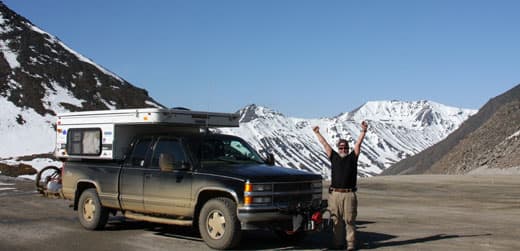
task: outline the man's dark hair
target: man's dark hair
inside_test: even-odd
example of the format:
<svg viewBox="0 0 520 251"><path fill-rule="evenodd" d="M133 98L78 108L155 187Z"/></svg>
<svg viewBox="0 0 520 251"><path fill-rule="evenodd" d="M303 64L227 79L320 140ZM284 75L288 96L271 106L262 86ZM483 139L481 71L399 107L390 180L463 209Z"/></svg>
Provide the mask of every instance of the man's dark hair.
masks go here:
<svg viewBox="0 0 520 251"><path fill-rule="evenodd" d="M345 139L339 139L336 146L339 147L340 144L343 143L347 146L345 147L349 147L348 141Z"/></svg>

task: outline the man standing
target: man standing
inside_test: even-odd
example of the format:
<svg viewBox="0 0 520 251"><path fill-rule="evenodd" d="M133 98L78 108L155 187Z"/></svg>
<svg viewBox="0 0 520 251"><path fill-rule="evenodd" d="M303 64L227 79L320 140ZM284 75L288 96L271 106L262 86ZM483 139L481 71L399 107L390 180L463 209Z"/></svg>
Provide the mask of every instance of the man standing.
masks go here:
<svg viewBox="0 0 520 251"><path fill-rule="evenodd" d="M340 248L344 244L345 222L347 226L346 238L348 246L347 250L355 250L356 230L355 221L357 214L357 199L356 195L357 185L357 162L363 140L368 128L367 122L363 121L361 124L361 132L354 147L354 151L349 154L349 148L348 141L344 139L340 139L337 144L338 152L334 151L325 139L321 134L317 125L313 130L321 144L322 144L331 163L331 186L328 193L330 193L328 202L330 211L333 216L333 221L334 243L336 248Z"/></svg>

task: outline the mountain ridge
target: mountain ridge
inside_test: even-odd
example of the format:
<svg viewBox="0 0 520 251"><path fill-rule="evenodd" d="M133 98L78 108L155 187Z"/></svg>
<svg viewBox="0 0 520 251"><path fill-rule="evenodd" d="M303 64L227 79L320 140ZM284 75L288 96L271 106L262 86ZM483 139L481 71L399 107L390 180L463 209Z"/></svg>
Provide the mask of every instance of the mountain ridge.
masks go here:
<svg viewBox="0 0 520 251"><path fill-rule="evenodd" d="M520 83L509 90L491 99L475 114L462 123L449 137L426 149L422 152L407 159L402 160L383 172L384 175L407 174L436 173L455 173L459 174L466 173L481 166L486 163L477 164L473 161L462 161L465 159L489 159L477 153L473 153L472 146L476 141L480 145L486 145L489 149L498 145L494 140L500 140L513 135L516 131L520 130L519 119L514 119L519 117L520 108L517 107L517 103L520 102ZM499 131L485 130L486 123L505 125L508 132L497 135ZM480 129L486 132L479 135L496 135L494 136L486 136L487 140L481 141L469 138ZM457 147L469 154L463 154L458 158L454 158L450 157L450 152ZM443 163L444 167L441 167L437 164L436 168L431 169L436 163ZM469 142L475 142L460 145L465 139ZM512 158L520 159L517 152ZM512 162L520 166L520 161ZM445 168L448 166L454 166L451 168ZM501 154L493 152L499 156ZM492 118L498 116L495 120ZM453 162L448 161L445 157Z"/></svg>
<svg viewBox="0 0 520 251"><path fill-rule="evenodd" d="M249 105L238 111L241 116L239 128L228 128L218 129L219 132L240 136L244 138L256 148L273 153L278 160L278 164L322 174L325 178L330 176L330 164L312 131L312 126L319 126L328 142L334 147L336 141L340 138L347 138L352 146L358 135L361 121L366 119L369 124L369 132L365 140L359 162L361 176L368 176L377 175L391 164L414 154L435 143L446 136L468 117L477 111L446 106L435 102L422 100L422 101L370 101L353 110L331 118L307 119L288 117L272 109L254 104ZM418 114L428 108L432 113L441 115L442 119L423 121ZM390 120L387 116L378 116L386 111L394 109L396 102L402 107L396 109L402 111Z"/></svg>

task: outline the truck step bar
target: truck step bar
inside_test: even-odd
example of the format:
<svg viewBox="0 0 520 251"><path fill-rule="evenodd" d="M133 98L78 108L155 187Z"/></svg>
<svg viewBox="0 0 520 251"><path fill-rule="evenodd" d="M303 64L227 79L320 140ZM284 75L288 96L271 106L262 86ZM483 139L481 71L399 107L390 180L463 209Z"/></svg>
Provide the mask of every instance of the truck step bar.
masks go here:
<svg viewBox="0 0 520 251"><path fill-rule="evenodd" d="M124 216L131 219L142 221L154 222L156 223L167 224L185 226L192 226L192 220L168 219L170 218L168 218L156 217L127 211L125 213L124 211Z"/></svg>

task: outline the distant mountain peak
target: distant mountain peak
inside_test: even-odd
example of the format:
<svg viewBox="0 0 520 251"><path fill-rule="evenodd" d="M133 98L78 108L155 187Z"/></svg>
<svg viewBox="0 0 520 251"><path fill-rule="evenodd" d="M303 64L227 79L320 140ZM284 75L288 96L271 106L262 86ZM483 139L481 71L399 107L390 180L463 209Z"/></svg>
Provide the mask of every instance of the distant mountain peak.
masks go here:
<svg viewBox="0 0 520 251"><path fill-rule="evenodd" d="M243 123L249 122L259 118L271 118L275 116L284 116L284 115L272 109L262 106L255 104L249 104L240 110L239 112L241 115L240 122Z"/></svg>
<svg viewBox="0 0 520 251"><path fill-rule="evenodd" d="M477 111L475 110L451 107L432 101L425 100L413 101L403 101L393 100L387 101L384 100L380 101L369 101L350 112L344 113L336 117L339 120L377 120L390 122L404 125L427 126L432 124L436 119L439 124L443 118L450 118L459 121L464 120L467 112L474 113Z"/></svg>

